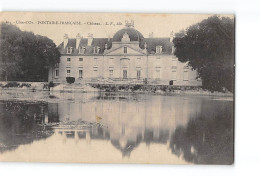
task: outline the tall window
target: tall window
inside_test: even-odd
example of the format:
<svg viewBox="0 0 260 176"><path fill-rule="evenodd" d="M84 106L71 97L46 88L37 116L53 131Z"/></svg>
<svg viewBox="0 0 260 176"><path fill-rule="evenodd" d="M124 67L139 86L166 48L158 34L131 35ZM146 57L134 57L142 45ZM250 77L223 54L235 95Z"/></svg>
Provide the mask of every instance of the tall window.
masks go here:
<svg viewBox="0 0 260 176"><path fill-rule="evenodd" d="M57 68L55 71L55 78L58 78L59 76L59 70Z"/></svg>
<svg viewBox="0 0 260 176"><path fill-rule="evenodd" d="M80 49L79 47L79 54L84 54L86 49L85 47L81 47Z"/></svg>
<svg viewBox="0 0 260 176"><path fill-rule="evenodd" d="M79 70L79 78L83 78L83 70Z"/></svg>
<svg viewBox="0 0 260 176"><path fill-rule="evenodd" d="M184 72L183 80L186 81L190 80L189 79L188 77L188 73L189 73L187 69L185 69Z"/></svg>
<svg viewBox="0 0 260 176"><path fill-rule="evenodd" d="M161 76L159 75L161 74L160 71L161 70L156 70L156 79L160 79Z"/></svg>
<svg viewBox="0 0 260 176"><path fill-rule="evenodd" d="M113 77L113 70L109 70L109 77Z"/></svg>
<svg viewBox="0 0 260 176"><path fill-rule="evenodd" d="M66 68L67 66L69 69L70 65L71 58L67 58Z"/></svg>
<svg viewBox="0 0 260 176"><path fill-rule="evenodd" d="M123 70L123 79L127 79L127 70Z"/></svg>
<svg viewBox="0 0 260 176"><path fill-rule="evenodd" d="M109 65L113 65L113 61L114 59L113 58L109 58L108 63L109 61Z"/></svg>
<svg viewBox="0 0 260 176"><path fill-rule="evenodd" d="M93 53L96 54L98 54L100 50L100 47L99 46L95 46L94 49Z"/></svg>
<svg viewBox="0 0 260 176"><path fill-rule="evenodd" d="M124 47L124 52L126 55L127 51L127 47Z"/></svg>
<svg viewBox="0 0 260 176"><path fill-rule="evenodd" d="M69 54L73 53L74 49L73 51L73 47L67 47L67 54Z"/></svg>
<svg viewBox="0 0 260 176"><path fill-rule="evenodd" d="M172 54L174 54L175 48L176 47L172 46Z"/></svg>
<svg viewBox="0 0 260 176"><path fill-rule="evenodd" d="M70 77L70 70L67 70L67 77Z"/></svg>
<svg viewBox="0 0 260 176"><path fill-rule="evenodd" d="M172 72L172 80L176 81L177 79L177 74L176 69L173 69Z"/></svg>
<svg viewBox="0 0 260 176"><path fill-rule="evenodd" d="M94 65L97 66L98 64L98 58L94 58Z"/></svg>
<svg viewBox="0 0 260 176"><path fill-rule="evenodd" d="M136 61L136 65L139 66L140 66L141 62L141 58L137 58Z"/></svg>
<svg viewBox="0 0 260 176"><path fill-rule="evenodd" d="M162 53L162 46L156 46L156 53Z"/></svg>
<svg viewBox="0 0 260 176"><path fill-rule="evenodd" d="M140 80L141 76L141 71L139 69L137 72L137 79Z"/></svg>
<svg viewBox="0 0 260 176"><path fill-rule="evenodd" d="M94 77L97 77L98 75L98 70L96 69L94 69L93 72Z"/></svg>

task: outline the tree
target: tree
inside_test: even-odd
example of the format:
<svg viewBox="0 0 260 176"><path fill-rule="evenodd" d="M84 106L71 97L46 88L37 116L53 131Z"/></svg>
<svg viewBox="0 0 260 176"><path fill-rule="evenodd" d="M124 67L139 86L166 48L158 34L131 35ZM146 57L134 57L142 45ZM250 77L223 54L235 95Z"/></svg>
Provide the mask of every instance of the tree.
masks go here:
<svg viewBox="0 0 260 176"><path fill-rule="evenodd" d="M48 75L48 67L54 66L55 64L59 62L60 54L56 46L52 40L44 36L35 35L31 32L22 31L14 25L10 25L5 23L1 23L0 56L0 69L1 75L0 79L8 81L47 81Z"/></svg>
<svg viewBox="0 0 260 176"><path fill-rule="evenodd" d="M234 80L234 51L235 47L234 40L235 36L234 31L234 20L227 17L212 16L204 20L197 24L191 26L187 29L177 33L173 41L175 48L174 54L178 57L181 62L188 62L188 65L198 72L198 78L202 78L202 87L211 91L223 91L226 89L233 92Z"/></svg>

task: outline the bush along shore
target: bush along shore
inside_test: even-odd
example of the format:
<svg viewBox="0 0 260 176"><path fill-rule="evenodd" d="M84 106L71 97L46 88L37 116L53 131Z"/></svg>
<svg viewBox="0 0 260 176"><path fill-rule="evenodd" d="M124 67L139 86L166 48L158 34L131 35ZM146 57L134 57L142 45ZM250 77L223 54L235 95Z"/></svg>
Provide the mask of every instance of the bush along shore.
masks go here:
<svg viewBox="0 0 260 176"><path fill-rule="evenodd" d="M96 88L104 92L123 92L142 93L147 93L165 95L174 95L178 94L189 95L205 95L218 96L233 97L233 93L230 92L225 90L226 91L220 92L214 92L203 89L201 87L195 86L182 86L162 85L121 85L95 84L89 84L94 88Z"/></svg>
<svg viewBox="0 0 260 176"><path fill-rule="evenodd" d="M91 91L114 92L137 93L145 93L165 95L174 95L178 94L189 95L204 95L221 96L225 96L232 97L233 93L227 91L219 92L214 92L203 89L201 87L195 86L183 86L161 85L132 85L98 84L93 84L91 83L87 85L79 84L54 84L53 82L47 83L49 82L0 82L0 88L8 90L8 89L13 90L13 89L18 90L44 91L53 90L60 91L64 91L64 88L60 89L59 87L63 87L65 86L73 88L69 91L85 90L86 89L73 89L76 87L87 87L87 90ZM83 92L87 92L89 91L85 91Z"/></svg>
<svg viewBox="0 0 260 176"><path fill-rule="evenodd" d="M5 89L15 89L30 90L34 91L39 90L44 90L48 91L49 89L49 83L47 82L23 82L14 81L10 82L0 82L0 88Z"/></svg>

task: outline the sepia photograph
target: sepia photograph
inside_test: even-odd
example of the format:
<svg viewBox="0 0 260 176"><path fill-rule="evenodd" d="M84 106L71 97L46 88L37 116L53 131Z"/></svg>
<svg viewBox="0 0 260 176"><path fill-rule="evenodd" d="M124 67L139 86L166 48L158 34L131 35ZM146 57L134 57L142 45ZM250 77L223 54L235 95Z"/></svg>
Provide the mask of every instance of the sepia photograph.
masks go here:
<svg viewBox="0 0 260 176"><path fill-rule="evenodd" d="M211 165L232 165L234 161L234 130L235 60L235 14L199 14L119 13L7 12L0 12L0 162L41 162L66 163L146 164Z"/></svg>

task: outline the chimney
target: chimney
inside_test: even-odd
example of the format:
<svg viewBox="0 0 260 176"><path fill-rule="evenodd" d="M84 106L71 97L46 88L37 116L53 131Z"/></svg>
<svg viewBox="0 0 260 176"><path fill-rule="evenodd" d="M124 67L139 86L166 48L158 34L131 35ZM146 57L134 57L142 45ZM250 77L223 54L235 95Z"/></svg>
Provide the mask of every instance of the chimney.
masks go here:
<svg viewBox="0 0 260 176"><path fill-rule="evenodd" d="M64 49L65 49L68 43L68 38L69 40L68 34L65 34L64 37Z"/></svg>
<svg viewBox="0 0 260 176"><path fill-rule="evenodd" d="M152 31L149 35L149 38L153 38L153 33Z"/></svg>
<svg viewBox="0 0 260 176"><path fill-rule="evenodd" d="M88 36L88 46L91 46L92 44L93 38L93 34L89 33Z"/></svg>
<svg viewBox="0 0 260 176"><path fill-rule="evenodd" d="M170 34L170 42L172 42L174 37L173 30Z"/></svg>
<svg viewBox="0 0 260 176"><path fill-rule="evenodd" d="M76 49L80 48L79 47L80 42L81 38L81 35L78 33L76 37Z"/></svg>

